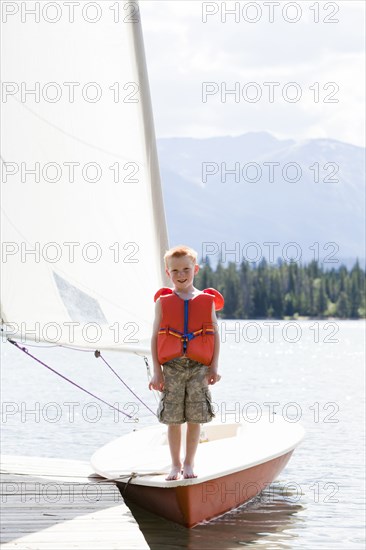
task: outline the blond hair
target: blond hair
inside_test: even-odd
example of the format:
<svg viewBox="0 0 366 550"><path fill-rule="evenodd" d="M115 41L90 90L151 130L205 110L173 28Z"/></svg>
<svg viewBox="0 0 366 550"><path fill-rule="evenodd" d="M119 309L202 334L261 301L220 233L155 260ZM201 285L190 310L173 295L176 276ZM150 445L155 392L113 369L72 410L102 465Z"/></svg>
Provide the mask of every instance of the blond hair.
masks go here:
<svg viewBox="0 0 366 550"><path fill-rule="evenodd" d="M193 262L195 265L197 262L197 252L193 249L185 245L178 245L176 246L171 248L165 252L164 257L165 266L168 267L168 260L171 258L178 258L184 256L188 256Z"/></svg>

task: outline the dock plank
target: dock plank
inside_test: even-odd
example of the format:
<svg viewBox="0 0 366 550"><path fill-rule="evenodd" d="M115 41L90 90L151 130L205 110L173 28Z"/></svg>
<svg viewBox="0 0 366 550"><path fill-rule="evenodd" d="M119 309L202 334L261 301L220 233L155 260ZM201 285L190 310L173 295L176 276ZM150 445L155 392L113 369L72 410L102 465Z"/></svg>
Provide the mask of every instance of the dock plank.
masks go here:
<svg viewBox="0 0 366 550"><path fill-rule="evenodd" d="M1 538L3 550L70 550L104 550L109 549L144 550L149 548L138 526L115 484L107 481L92 472L90 465L86 462L38 457L1 455L1 501L2 515Z"/></svg>

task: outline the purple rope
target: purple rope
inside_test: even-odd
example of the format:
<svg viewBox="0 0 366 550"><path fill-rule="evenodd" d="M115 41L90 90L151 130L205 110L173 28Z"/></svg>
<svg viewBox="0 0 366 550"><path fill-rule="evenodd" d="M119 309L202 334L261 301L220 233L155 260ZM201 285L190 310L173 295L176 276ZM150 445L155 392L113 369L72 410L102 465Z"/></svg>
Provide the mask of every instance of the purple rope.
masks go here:
<svg viewBox="0 0 366 550"><path fill-rule="evenodd" d="M7 340L36 361L44 366L59 376L80 389L91 396L116 410L131 419L134 418L118 408L111 405L102 399L98 397L73 381L60 373L51 367L44 363L28 352L28 350L24 347L20 347L15 341L8 338Z"/></svg>
<svg viewBox="0 0 366 550"><path fill-rule="evenodd" d="M133 391L123 380L109 364L104 358L99 351L96 351L95 354L96 357L100 357L115 375L124 385L147 409L155 416L157 416L144 401L141 400Z"/></svg>

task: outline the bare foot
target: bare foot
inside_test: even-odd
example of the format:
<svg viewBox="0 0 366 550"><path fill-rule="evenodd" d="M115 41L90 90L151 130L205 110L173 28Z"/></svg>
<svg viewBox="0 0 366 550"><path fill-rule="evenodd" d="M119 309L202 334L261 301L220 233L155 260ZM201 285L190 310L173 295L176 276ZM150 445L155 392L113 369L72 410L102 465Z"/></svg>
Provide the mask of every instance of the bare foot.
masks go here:
<svg viewBox="0 0 366 550"><path fill-rule="evenodd" d="M181 469L181 465L173 466L175 465L173 465L169 474L165 479L168 480L178 480L180 477Z"/></svg>
<svg viewBox="0 0 366 550"><path fill-rule="evenodd" d="M196 478L198 476L194 474L192 465L186 464L185 464L183 468L183 477L186 479L192 478Z"/></svg>

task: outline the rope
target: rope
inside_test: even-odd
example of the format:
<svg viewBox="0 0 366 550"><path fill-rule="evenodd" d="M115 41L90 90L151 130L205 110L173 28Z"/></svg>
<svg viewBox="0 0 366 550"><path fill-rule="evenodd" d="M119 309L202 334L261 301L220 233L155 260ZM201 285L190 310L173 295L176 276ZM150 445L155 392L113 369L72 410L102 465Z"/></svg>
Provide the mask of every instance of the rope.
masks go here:
<svg viewBox="0 0 366 550"><path fill-rule="evenodd" d="M144 401L141 400L137 395L124 381L116 372L106 360L102 355L99 350L96 350L94 354L96 358L100 357L103 361L123 384L134 396L139 401L155 416L157 416Z"/></svg>
<svg viewBox="0 0 366 550"><path fill-rule="evenodd" d="M169 472L164 472L158 471L160 472L151 472L143 473L133 472L126 474L121 475L115 478L107 478L103 480L106 481L117 482L122 480L128 478L128 483L133 479L139 477L154 476L167 475L168 473Z"/></svg>
<svg viewBox="0 0 366 550"><path fill-rule="evenodd" d="M107 480L110 481L117 482L123 479L128 478L122 493L122 497L124 497L126 492L129 485L132 480L138 477L152 476L157 475L165 475L168 473L166 472L151 472L143 474L140 474L136 472L132 472L129 474L123 475L117 478L109 479Z"/></svg>
<svg viewBox="0 0 366 550"><path fill-rule="evenodd" d="M60 376L70 383L92 396L96 399L106 404L131 419L134 418L116 407L108 403L102 399L93 394L81 386L71 380L57 371L44 363L29 353L27 348L19 346L17 342L9 338L6 340L14 345L19 349L47 368ZM140 402L148 409L150 413L157 417L156 413L141 399L138 396L124 381L106 360L102 355L98 349L93 352L96 358L100 357L103 361L113 373L122 383L134 396ZM151 376L148 361L146 356L144 356L145 363L149 374L151 379ZM57 347L57 345L44 346L34 345L28 345L28 347ZM72 349L89 353L94 350L88 350L76 348L70 348ZM154 393L155 400L157 401L156 393ZM59 347L69 347L65 346L59 345ZM139 419L134 419L137 421Z"/></svg>
<svg viewBox="0 0 366 550"><path fill-rule="evenodd" d="M7 341L8 341L26 354L31 357L36 361L62 378L78 388L82 391L121 413L130 419L134 418L113 405L110 404L101 398L92 393L81 386L67 377L57 371L40 360L28 352L27 348L19 346L17 342L8 338L7 337Z"/></svg>

